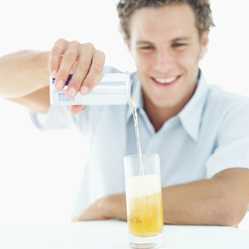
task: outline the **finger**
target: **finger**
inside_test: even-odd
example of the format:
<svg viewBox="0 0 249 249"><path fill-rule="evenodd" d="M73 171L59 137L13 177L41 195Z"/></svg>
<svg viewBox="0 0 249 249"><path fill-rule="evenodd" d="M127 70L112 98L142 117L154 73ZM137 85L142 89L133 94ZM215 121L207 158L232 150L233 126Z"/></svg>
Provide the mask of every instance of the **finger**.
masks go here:
<svg viewBox="0 0 249 249"><path fill-rule="evenodd" d="M73 114L77 114L83 111L84 109L85 111L85 107L81 105L72 105L74 106L70 106L70 110Z"/></svg>
<svg viewBox="0 0 249 249"><path fill-rule="evenodd" d="M69 95L72 97L80 90L81 86L82 83L89 71L89 69L91 66L92 61L95 51L95 49L93 45L89 43L87 44L82 44L80 50L80 55L78 59L78 63L76 69L70 82L68 86L67 93Z"/></svg>
<svg viewBox="0 0 249 249"><path fill-rule="evenodd" d="M70 73L67 79L68 80L66 80L64 85L68 85L70 82L72 78L74 73L76 70L78 62L78 60L76 60L72 67L70 71Z"/></svg>
<svg viewBox="0 0 249 249"><path fill-rule="evenodd" d="M84 94L90 90L100 81L103 76L103 73L105 61L105 55L102 51L96 50L95 54L94 54L91 67L88 73L86 78L85 78L81 88L81 93Z"/></svg>
<svg viewBox="0 0 249 249"><path fill-rule="evenodd" d="M77 60L79 55L79 51L80 45L78 42L74 41L72 42L70 42L67 49L64 54L60 64L59 69L56 76L56 80L58 83L57 87L64 87L64 85L69 75L72 70L72 68Z"/></svg>
<svg viewBox="0 0 249 249"><path fill-rule="evenodd" d="M73 75L77 68L79 62L77 57L77 60L75 62L72 66L70 73L71 74Z"/></svg>
<svg viewBox="0 0 249 249"><path fill-rule="evenodd" d="M67 48L68 44L68 42L67 41L63 39L60 39L56 41L50 53L49 60L49 70L52 77L55 77L56 73L57 73L62 56Z"/></svg>

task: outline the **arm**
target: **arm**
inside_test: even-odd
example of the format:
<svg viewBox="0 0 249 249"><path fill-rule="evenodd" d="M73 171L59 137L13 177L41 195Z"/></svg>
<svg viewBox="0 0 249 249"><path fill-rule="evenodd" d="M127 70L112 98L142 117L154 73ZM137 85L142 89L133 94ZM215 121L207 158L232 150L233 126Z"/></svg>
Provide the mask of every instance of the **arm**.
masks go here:
<svg viewBox="0 0 249 249"><path fill-rule="evenodd" d="M67 90L67 94L73 96L80 92L83 94L89 91L97 84L101 77L104 66L105 57L103 52L95 49L93 45L89 43L81 44L75 41L69 42L60 38L54 45L51 52L45 52L23 51L7 55L0 58L0 96L23 105L34 111L41 111L46 112L49 107L49 71L51 71L56 79L56 85L58 90L63 90L65 82L70 74L74 74L69 83ZM83 110L78 106L72 106L71 110L77 112Z"/></svg>
<svg viewBox="0 0 249 249"><path fill-rule="evenodd" d="M48 79L49 75L48 68L48 52L23 51L7 55L0 58L0 96L12 101L16 102L28 107L30 109L36 111L41 111L46 112L49 106L48 83L49 85Z"/></svg>
<svg viewBox="0 0 249 249"><path fill-rule="evenodd" d="M234 225L239 223L243 217L249 205L249 169L227 169L215 175L212 179L199 181L173 186L163 188L162 194L163 198L164 214L164 223L175 224L194 224L217 225ZM113 218L123 220L127 220L126 211L125 194L116 194L98 200L93 205L83 212L79 218L76 219L79 221L84 220Z"/></svg>
<svg viewBox="0 0 249 249"><path fill-rule="evenodd" d="M3 97L12 99L22 97L42 88L48 86L48 79L49 75L48 68L48 52L21 51L13 54L6 55L0 58L0 96Z"/></svg>
<svg viewBox="0 0 249 249"><path fill-rule="evenodd" d="M227 169L215 175L212 179L199 181L181 185L169 187L163 189L164 213L164 222L174 224L196 224L219 225L234 225L239 223L245 214L249 204L249 169Z"/></svg>

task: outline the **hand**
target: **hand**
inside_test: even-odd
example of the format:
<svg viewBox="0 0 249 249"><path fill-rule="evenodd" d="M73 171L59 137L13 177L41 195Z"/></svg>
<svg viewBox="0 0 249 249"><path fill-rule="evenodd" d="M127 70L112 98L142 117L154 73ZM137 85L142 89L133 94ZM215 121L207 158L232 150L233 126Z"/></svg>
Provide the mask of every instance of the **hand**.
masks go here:
<svg viewBox="0 0 249 249"><path fill-rule="evenodd" d="M98 220L104 220L113 219L126 220L126 208L125 195L123 194L114 194L116 195L112 195L105 197L101 198L96 201L90 206L82 212L80 216L74 219L73 221L77 222L77 221Z"/></svg>
<svg viewBox="0 0 249 249"><path fill-rule="evenodd" d="M73 220L73 221L77 222L78 221L97 220L104 220L111 219L110 211L109 210L109 206L108 201L109 203L109 197L103 197L105 198L101 198L96 201L81 213L81 215Z"/></svg>
<svg viewBox="0 0 249 249"><path fill-rule="evenodd" d="M56 81L56 88L61 91L65 86L65 84L70 74L73 75L68 85L68 87L65 93L69 96L73 97L79 92L82 94L86 94L99 82L102 77L103 67L104 69L105 55L103 52L96 49L93 44L89 43L80 44L79 42L75 41L70 42L63 39L59 39L59 40L55 42L50 54L49 67L52 77L55 77ZM71 109L74 112L79 112L83 110L83 106L72 106Z"/></svg>

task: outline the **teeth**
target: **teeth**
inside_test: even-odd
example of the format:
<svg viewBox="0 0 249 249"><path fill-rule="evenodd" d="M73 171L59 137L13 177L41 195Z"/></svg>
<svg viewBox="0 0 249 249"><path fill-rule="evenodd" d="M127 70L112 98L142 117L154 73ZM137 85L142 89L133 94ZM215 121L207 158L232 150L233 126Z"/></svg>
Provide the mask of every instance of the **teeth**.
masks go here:
<svg viewBox="0 0 249 249"><path fill-rule="evenodd" d="M173 77L169 78L155 78L156 80L157 81L163 84L168 84L176 80L177 77Z"/></svg>

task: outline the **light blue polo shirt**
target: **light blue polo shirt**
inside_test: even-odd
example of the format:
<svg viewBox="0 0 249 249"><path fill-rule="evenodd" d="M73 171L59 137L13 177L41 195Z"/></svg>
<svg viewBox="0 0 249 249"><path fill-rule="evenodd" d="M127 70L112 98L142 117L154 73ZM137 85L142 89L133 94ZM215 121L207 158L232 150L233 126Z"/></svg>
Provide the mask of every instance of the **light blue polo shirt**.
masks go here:
<svg viewBox="0 0 249 249"><path fill-rule="evenodd" d="M155 131L143 107L143 100L139 81L135 72L129 76L132 84L131 93L135 96L138 112L142 149L144 153L158 153L161 161L161 178L163 187L212 177L217 173L227 168L240 167L249 168L249 98L238 96L223 91L216 87L206 84L202 72L195 92L190 100L178 114L165 122L159 131ZM33 114L32 118L38 128L45 129L67 128L74 124L79 130L83 141L89 145L88 156L82 177L81 187L75 207L74 215L78 215L85 208L100 197L125 191L124 179L123 156L136 153L136 144L133 120L130 107L126 106L119 106L87 107L85 111L77 115L71 114L66 107L51 107L47 114Z"/></svg>

